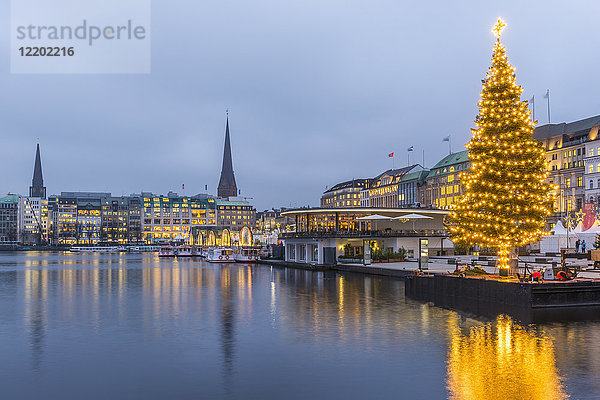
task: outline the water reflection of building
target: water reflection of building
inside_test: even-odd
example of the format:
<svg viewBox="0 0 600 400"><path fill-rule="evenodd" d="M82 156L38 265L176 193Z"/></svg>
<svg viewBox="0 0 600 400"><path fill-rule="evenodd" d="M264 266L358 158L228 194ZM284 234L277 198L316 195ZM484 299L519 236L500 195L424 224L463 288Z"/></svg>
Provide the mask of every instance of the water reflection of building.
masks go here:
<svg viewBox="0 0 600 400"><path fill-rule="evenodd" d="M563 399L568 398L563 388L556 364L554 343L544 332L534 328L520 326L507 317L501 315L494 322L483 325L466 327L462 326L458 315L451 314L448 324L449 343L448 362L448 386L452 399Z"/></svg>

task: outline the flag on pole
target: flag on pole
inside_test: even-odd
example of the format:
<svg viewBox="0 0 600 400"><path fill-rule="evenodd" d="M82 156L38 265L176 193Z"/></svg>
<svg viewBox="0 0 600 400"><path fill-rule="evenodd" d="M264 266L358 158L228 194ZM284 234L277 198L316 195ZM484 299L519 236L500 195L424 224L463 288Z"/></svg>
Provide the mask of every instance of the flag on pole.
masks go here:
<svg viewBox="0 0 600 400"><path fill-rule="evenodd" d="M442 141L444 142L448 142L450 141L450 137L449 135L445 137L444 137Z"/></svg>
<svg viewBox="0 0 600 400"><path fill-rule="evenodd" d="M532 96L532 97L533 98L529 99L529 103L534 103L535 97L536 96Z"/></svg>
<svg viewBox="0 0 600 400"><path fill-rule="evenodd" d="M407 151L410 152L414 151L414 146L410 146Z"/></svg>
<svg viewBox="0 0 600 400"><path fill-rule="evenodd" d="M182 190L184 190L185 186L186 185L182 184Z"/></svg>
<svg viewBox="0 0 600 400"><path fill-rule="evenodd" d="M544 94L544 99L549 99L549 89L547 89L547 91L545 95Z"/></svg>
<svg viewBox="0 0 600 400"><path fill-rule="evenodd" d="M389 154L388 153L388 157L394 157L394 152L393 152Z"/></svg>

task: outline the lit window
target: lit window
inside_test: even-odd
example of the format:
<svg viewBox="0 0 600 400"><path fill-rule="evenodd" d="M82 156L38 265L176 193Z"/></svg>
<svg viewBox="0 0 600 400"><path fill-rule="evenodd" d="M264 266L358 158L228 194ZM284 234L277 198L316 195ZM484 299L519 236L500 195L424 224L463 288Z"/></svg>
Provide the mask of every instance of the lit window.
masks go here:
<svg viewBox="0 0 600 400"><path fill-rule="evenodd" d="M588 173L593 173L593 165L590 165L588 169Z"/></svg>
<svg viewBox="0 0 600 400"><path fill-rule="evenodd" d="M583 185L583 179L582 177L578 177L577 180L577 185L578 187L582 187Z"/></svg>
<svg viewBox="0 0 600 400"><path fill-rule="evenodd" d="M594 154L594 149L592 149L594 148L590 149L589 156L593 156Z"/></svg>

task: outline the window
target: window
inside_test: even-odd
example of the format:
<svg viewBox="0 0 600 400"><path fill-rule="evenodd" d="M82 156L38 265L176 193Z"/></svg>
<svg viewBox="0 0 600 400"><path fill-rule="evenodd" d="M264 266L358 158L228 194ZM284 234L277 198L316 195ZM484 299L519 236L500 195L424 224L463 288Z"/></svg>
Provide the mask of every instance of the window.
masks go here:
<svg viewBox="0 0 600 400"><path fill-rule="evenodd" d="M449 182L453 182L455 178L455 176L453 175L449 175L447 181Z"/></svg>
<svg viewBox="0 0 600 400"><path fill-rule="evenodd" d="M594 149L592 149L594 148L590 149L589 156L593 156L594 154Z"/></svg>
<svg viewBox="0 0 600 400"><path fill-rule="evenodd" d="M443 185L441 188L441 195L445 195L446 191L445 192L445 188Z"/></svg>
<svg viewBox="0 0 600 400"><path fill-rule="evenodd" d="M583 185L583 179L582 177L578 177L577 180L577 185L578 187L582 187Z"/></svg>
<svg viewBox="0 0 600 400"><path fill-rule="evenodd" d="M589 183L589 189L593 189L593 180L590 180Z"/></svg>
<svg viewBox="0 0 600 400"><path fill-rule="evenodd" d="M313 262L318 262L318 245L312 244L314 245L309 245L310 257L310 261Z"/></svg>
<svg viewBox="0 0 600 400"><path fill-rule="evenodd" d="M571 187L571 180L570 178L566 178L565 181L566 188L567 187Z"/></svg>
<svg viewBox="0 0 600 400"><path fill-rule="evenodd" d="M295 245L293 244L288 244L287 246L288 260L295 260Z"/></svg>
<svg viewBox="0 0 600 400"><path fill-rule="evenodd" d="M589 165L588 172L589 173L593 173L593 165Z"/></svg>

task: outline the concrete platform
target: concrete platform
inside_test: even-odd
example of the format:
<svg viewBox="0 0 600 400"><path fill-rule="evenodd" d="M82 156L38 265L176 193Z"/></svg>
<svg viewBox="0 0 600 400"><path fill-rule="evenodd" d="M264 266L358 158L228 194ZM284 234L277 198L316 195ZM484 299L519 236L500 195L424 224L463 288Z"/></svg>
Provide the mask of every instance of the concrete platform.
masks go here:
<svg viewBox="0 0 600 400"><path fill-rule="evenodd" d="M541 283L522 283L515 280L508 280L440 275L412 276L406 278L405 293L408 298L432 303L437 306L491 318L501 314L508 314L524 323L533 323L580 320L600 320L600 279L578 279L564 282L552 281Z"/></svg>

